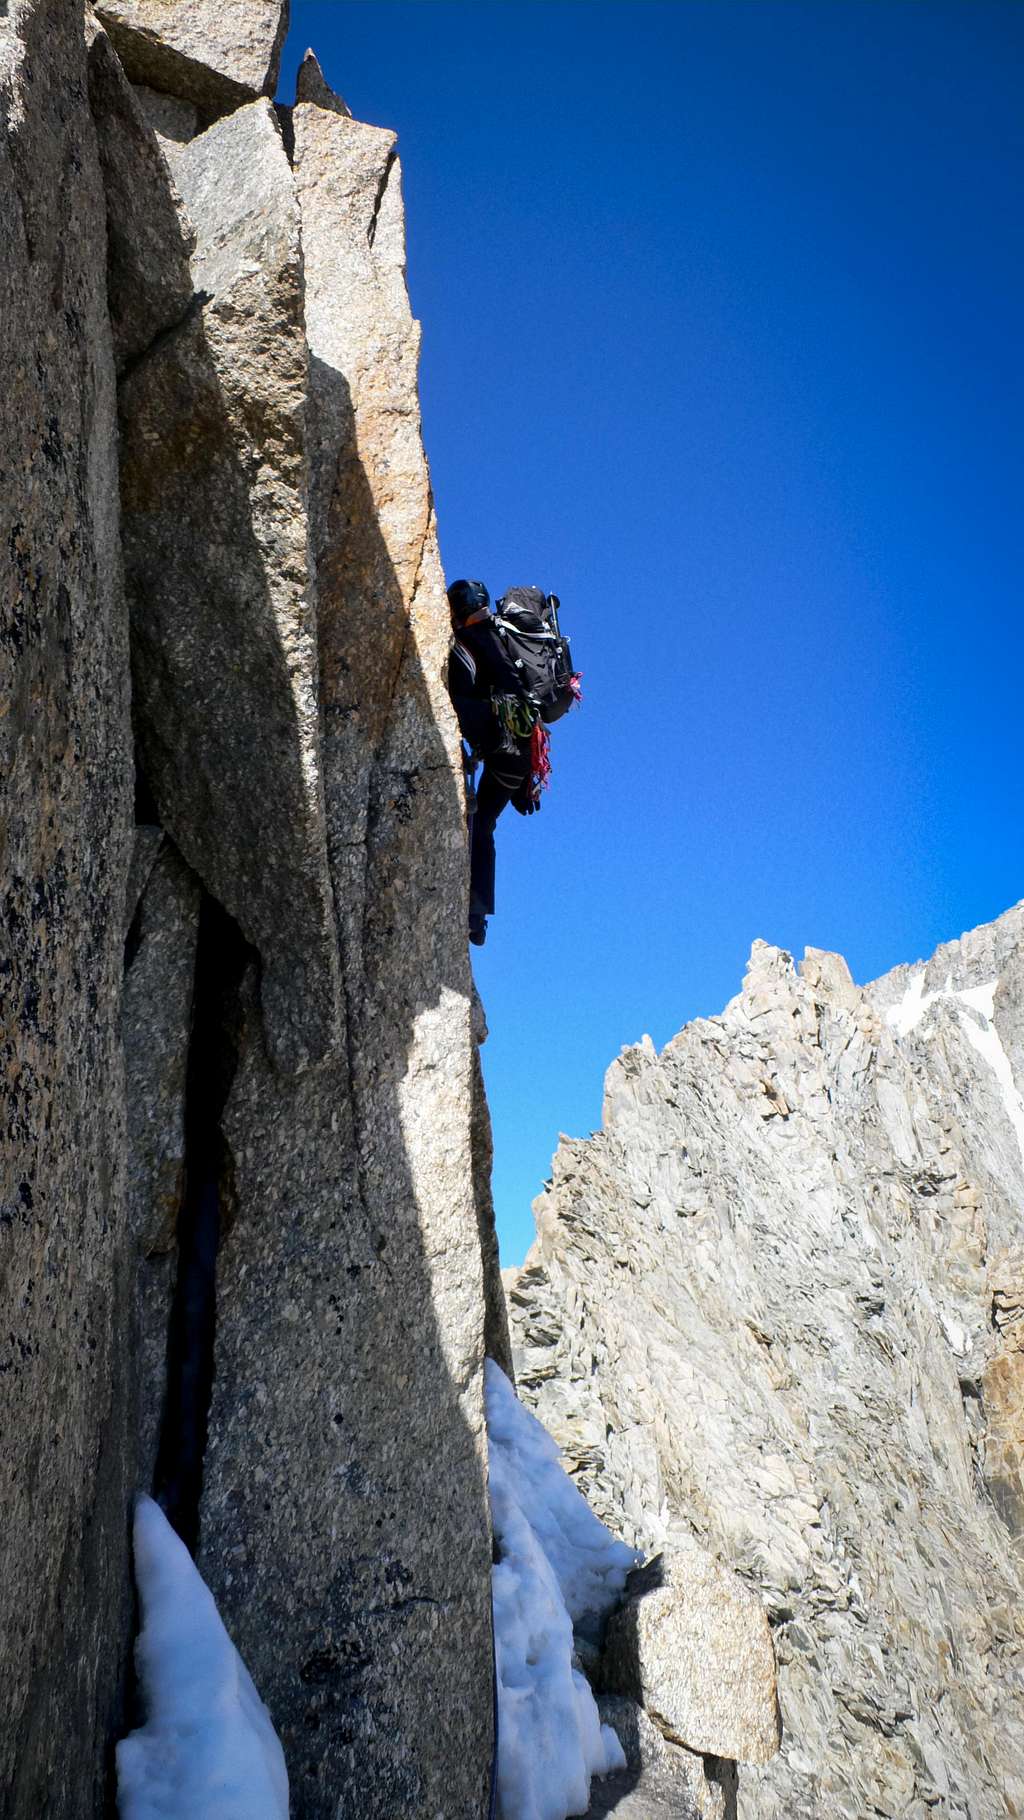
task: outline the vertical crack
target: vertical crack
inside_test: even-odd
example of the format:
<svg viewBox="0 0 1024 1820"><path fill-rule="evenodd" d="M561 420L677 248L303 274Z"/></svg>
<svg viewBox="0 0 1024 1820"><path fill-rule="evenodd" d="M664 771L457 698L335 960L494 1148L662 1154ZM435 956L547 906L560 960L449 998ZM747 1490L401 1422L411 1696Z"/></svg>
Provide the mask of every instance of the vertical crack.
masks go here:
<svg viewBox="0 0 1024 1820"><path fill-rule="evenodd" d="M397 161L397 149L393 146L390 150L381 176L372 208L371 218L367 228L367 241L370 248L374 246L380 212L392 173Z"/></svg>
<svg viewBox="0 0 1024 1820"><path fill-rule="evenodd" d="M216 1271L228 1158L221 1122L237 1063L239 993L243 972L256 956L235 922L215 899L205 892L200 907L192 1023L187 1064L185 1118L185 1189L178 1224L178 1264L176 1285L169 1318L166 1389L153 1492L178 1534L194 1555L198 1541L202 1478L213 1377L216 1318Z"/></svg>

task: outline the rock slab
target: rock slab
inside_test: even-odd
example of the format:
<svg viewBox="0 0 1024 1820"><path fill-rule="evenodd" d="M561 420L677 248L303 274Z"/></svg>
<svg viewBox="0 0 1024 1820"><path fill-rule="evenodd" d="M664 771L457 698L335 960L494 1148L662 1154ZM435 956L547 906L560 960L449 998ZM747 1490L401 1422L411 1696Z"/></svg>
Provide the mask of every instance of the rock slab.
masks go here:
<svg viewBox="0 0 1024 1820"><path fill-rule="evenodd" d="M327 866L321 751L315 588L309 544L306 416L308 385L298 208L290 169L270 102L243 107L174 153L173 172L197 237L190 278L198 306L128 373L121 387L123 536L131 616L135 720L145 775L164 825L182 855L259 951L263 964L262 1003L268 1046L279 1069L293 1072L320 1060L343 1043L336 935Z"/></svg>
<svg viewBox="0 0 1024 1820"><path fill-rule="evenodd" d="M272 95L276 86L281 52L288 26L288 0L105 0L97 9L130 80L190 102L209 120L261 95Z"/></svg>
<svg viewBox="0 0 1024 1820"><path fill-rule="evenodd" d="M327 854L344 1001L346 1042L339 1053L287 1080L269 1062L260 1026L264 982L249 978L225 1123L237 1209L219 1256L217 1358L203 1498L200 1565L282 1735L295 1800L308 1817L357 1812L366 1820L443 1814L450 1820L476 1820L486 1809L492 1747L489 1544L482 1426L483 1276L474 1194L474 1063L465 926L466 861L456 731L442 680L449 628L416 395L417 333L405 294L403 228L393 136L354 122L336 107L302 100L292 113L309 356L309 541L316 584Z"/></svg>

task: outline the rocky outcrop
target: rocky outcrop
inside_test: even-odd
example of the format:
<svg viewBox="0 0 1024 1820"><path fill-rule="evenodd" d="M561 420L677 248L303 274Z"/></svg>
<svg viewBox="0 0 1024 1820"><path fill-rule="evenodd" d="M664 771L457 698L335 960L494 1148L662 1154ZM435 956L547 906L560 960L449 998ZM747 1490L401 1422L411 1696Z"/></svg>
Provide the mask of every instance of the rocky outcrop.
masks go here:
<svg viewBox="0 0 1024 1820"><path fill-rule="evenodd" d="M115 1723L118 1674L129 1614L124 1525L131 1472L129 1383L120 1362L130 1300L124 1234L126 1157L124 1069L120 1040L120 993L131 810L128 652L117 523L117 442L113 346L107 310L105 204L96 134L89 110L81 11L73 5L11 0L0 16L0 281L2 292L0 490L4 503L0 637L0 770L3 776L3 915L0 938L4 1106L0 1201L0 1515L5 1567L0 1587L4 1720L0 1728L0 1812L13 1815L102 1812L106 1747Z"/></svg>
<svg viewBox="0 0 1024 1820"><path fill-rule="evenodd" d="M89 42L89 99L97 133L106 204L108 308L119 375L183 317L192 301L193 289L188 263L195 236L181 212L165 161L137 95L126 78L107 36L88 15L86 25Z"/></svg>
<svg viewBox="0 0 1024 1820"><path fill-rule="evenodd" d="M405 299L399 181L392 137L305 102L293 114L309 361L309 540L316 577L327 858L344 995L345 1044L339 1056L287 1083L268 1061L254 979L246 987L236 1073L224 1116L238 1215L222 1247L216 1372L204 1493L200 1566L281 1730L293 1779L310 1813L335 1813L339 1763L364 1815L479 1812L489 1771L490 1693L489 1537L482 1511L482 1278L473 1193L471 1126L473 1053L464 934L464 850L454 731L442 686L448 618L416 401L416 331ZM286 1655L276 1644L283 1626L294 1641Z"/></svg>
<svg viewBox="0 0 1024 1820"><path fill-rule="evenodd" d="M100 1813L130 1636L130 1495L153 1481L188 1541L283 1738L297 1812L475 1819L486 1807L493 1748L490 1556L483 1441L484 1261L499 1305L465 934L465 827L458 740L442 677L450 632L416 395L419 334L405 295L403 217L393 135L357 123L308 61L293 111L270 105L283 9L251 0L213 7L110 0L82 33L81 11L14 0L0 27L8 164L2 196L7 388L15 426L0 455L15 511L5 617L10 795L7 1108L14 1166L5 1194L4 1505L10 1638L1 1648L11 1716L0 1745L3 1812Z"/></svg>
<svg viewBox="0 0 1024 1820"><path fill-rule="evenodd" d="M595 1511L629 1540L653 1552L682 1526L756 1594L769 1616L778 1663L783 1749L769 1764L739 1767L738 1814L764 1820L858 1820L867 1812L918 1820L933 1812L985 1820L1024 1808L1024 1737L1019 1702L1024 1646L1020 1537L1020 1249L1024 1180L1020 991L1024 906L861 991L840 957L810 950L799 972L781 951L756 943L742 993L720 1017L693 1022L658 1055L648 1041L624 1052L607 1075L603 1131L587 1142L562 1141L549 1188L536 1204L539 1238L522 1272L507 1274L518 1389L560 1443Z"/></svg>
<svg viewBox="0 0 1024 1820"><path fill-rule="evenodd" d="M105 0L97 9L130 80L196 105L208 121L260 95L273 95L288 21L288 0L187 0Z"/></svg>

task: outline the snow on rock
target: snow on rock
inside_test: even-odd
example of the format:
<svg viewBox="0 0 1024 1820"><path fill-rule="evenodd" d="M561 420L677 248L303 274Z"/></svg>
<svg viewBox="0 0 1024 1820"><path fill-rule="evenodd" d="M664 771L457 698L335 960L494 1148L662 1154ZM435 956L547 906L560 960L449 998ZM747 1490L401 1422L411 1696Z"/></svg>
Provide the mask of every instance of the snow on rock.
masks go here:
<svg viewBox="0 0 1024 1820"><path fill-rule="evenodd" d="M931 1006L944 999L952 999L975 1015L964 1020L964 1030L970 1042L995 1075L1003 1105L1024 1159L1024 1100L1014 1081L1011 1065L993 1021L994 995L999 980L995 979L974 987L954 991L949 980L943 989L924 993L926 968L922 966L911 978L902 1000L888 1011L887 1020L901 1038L915 1029Z"/></svg>
<svg viewBox="0 0 1024 1820"><path fill-rule="evenodd" d="M136 1645L136 1662L148 1713L147 1723L116 1746L119 1820L289 1820L288 1778L282 1749L268 1713L221 1620L215 1602L186 1549L153 1499L139 1496L134 1523L135 1571L144 1620Z"/></svg>
<svg viewBox="0 0 1024 1820"><path fill-rule="evenodd" d="M573 1620L605 1614L618 1599L638 1555L610 1535L565 1474L557 1447L538 1420L522 1406L503 1371L488 1359L485 1382L492 1520L499 1558L492 1575L498 1703L498 1789L501 1820L560 1820L586 1813L590 1802L590 1779L626 1766L620 1743L611 1728L601 1723L590 1686L573 1664Z"/></svg>

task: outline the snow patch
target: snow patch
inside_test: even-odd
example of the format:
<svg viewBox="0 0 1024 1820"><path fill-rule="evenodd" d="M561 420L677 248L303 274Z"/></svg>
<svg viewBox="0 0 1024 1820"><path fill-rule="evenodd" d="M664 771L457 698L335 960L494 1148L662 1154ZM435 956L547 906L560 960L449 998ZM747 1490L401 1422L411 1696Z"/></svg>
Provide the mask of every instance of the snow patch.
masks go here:
<svg viewBox="0 0 1024 1820"><path fill-rule="evenodd" d="M1014 1081L1011 1065L993 1022L994 997L998 982L994 979L979 986L953 991L949 977L944 988L924 994L924 968L912 976L902 1000L887 1012L887 1021L901 1038L913 1030L933 1004L944 999L951 999L975 1013L980 1023L973 1017L964 1020L963 1027L969 1041L995 1075L1001 1099L1024 1162L1024 1100Z"/></svg>
<svg viewBox="0 0 1024 1820"><path fill-rule="evenodd" d="M557 1446L539 1421L522 1405L500 1367L488 1359L485 1378L491 1512L499 1559L491 1572L498 1698L498 1768L499 1812L504 1820L560 1820L587 1813L591 1778L626 1766L621 1746L612 1728L601 1725L589 1683L572 1665L574 1619L603 1616L616 1602L638 1554L614 1538L589 1508L564 1471Z"/></svg>
<svg viewBox="0 0 1024 1820"><path fill-rule="evenodd" d="M282 1749L268 1713L218 1614L216 1604L186 1549L153 1499L139 1496L134 1520L134 1561L143 1619L134 1654L148 1714L146 1724L117 1744L118 1807L121 1820L289 1820L288 1778Z"/></svg>

